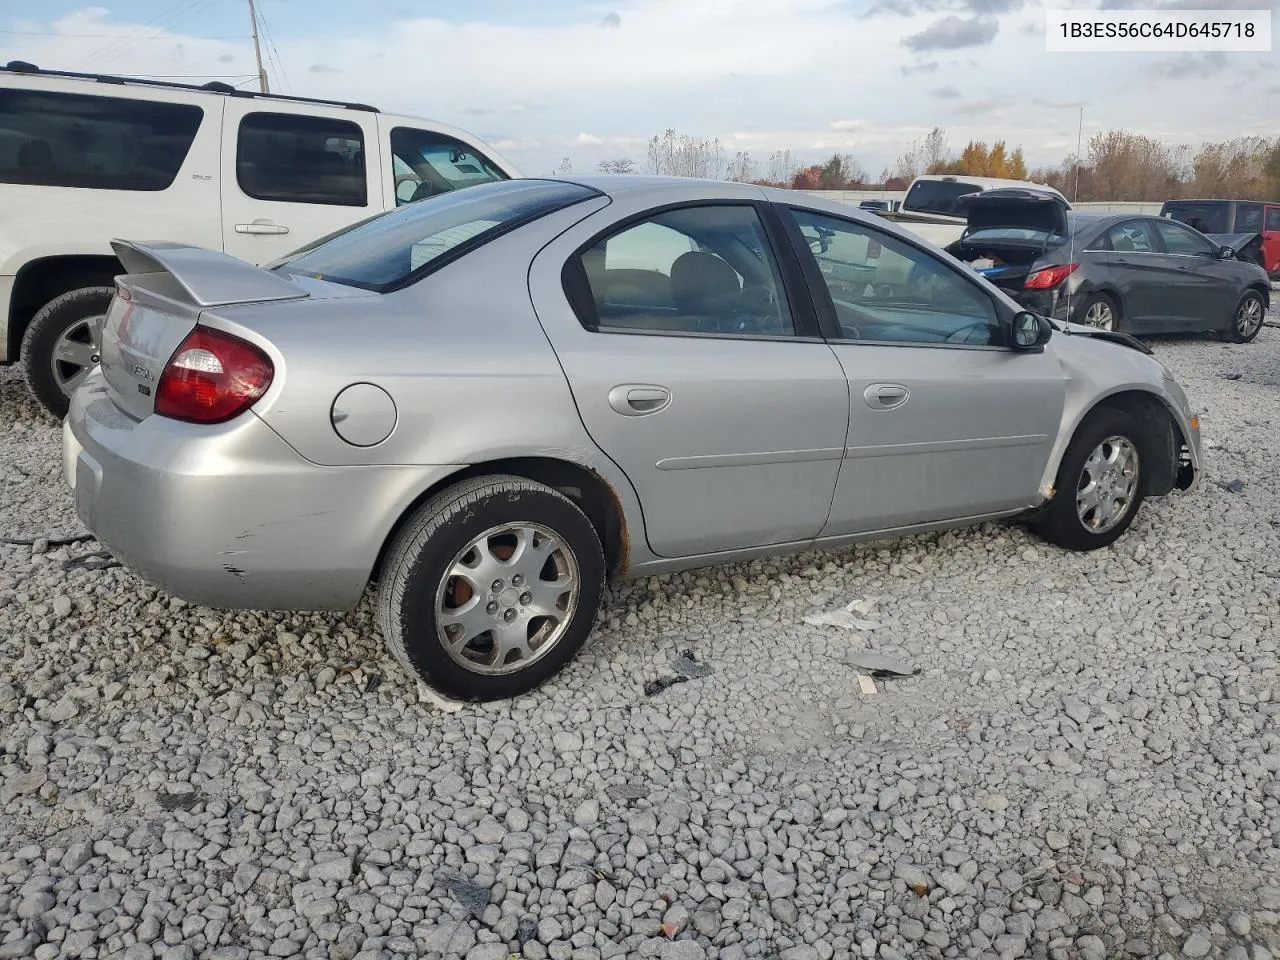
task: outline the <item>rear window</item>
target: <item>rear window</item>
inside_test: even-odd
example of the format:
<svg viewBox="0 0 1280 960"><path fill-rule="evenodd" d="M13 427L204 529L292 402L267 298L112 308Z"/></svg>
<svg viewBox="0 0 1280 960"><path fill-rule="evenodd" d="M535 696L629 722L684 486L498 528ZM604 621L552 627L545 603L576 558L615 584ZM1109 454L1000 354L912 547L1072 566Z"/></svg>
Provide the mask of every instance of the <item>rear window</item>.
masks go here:
<svg viewBox="0 0 1280 960"><path fill-rule="evenodd" d="M1048 243L1052 240L1055 244L1063 242L1063 237L1049 230L1021 227L995 227L977 230L967 234L965 238L966 242L1013 242Z"/></svg>
<svg viewBox="0 0 1280 960"><path fill-rule="evenodd" d="M397 204L407 203L461 188L509 178L498 166L480 152L451 137L435 132L405 127L396 127L391 131L390 138Z"/></svg>
<svg viewBox="0 0 1280 960"><path fill-rule="evenodd" d="M202 108L193 104L165 103L137 99L35 91L0 89L0 183L131 191L163 191L172 184L187 155L204 116Z"/></svg>
<svg viewBox="0 0 1280 960"><path fill-rule="evenodd" d="M1228 216L1231 204L1224 202L1175 201L1166 203L1162 210L1162 215L1180 221L1204 233L1229 233Z"/></svg>
<svg viewBox="0 0 1280 960"><path fill-rule="evenodd" d="M482 184L412 203L363 221L313 243L271 266L284 272L300 274L380 292L399 288L514 228L578 202L600 194L578 184L522 179Z"/></svg>
<svg viewBox="0 0 1280 960"><path fill-rule="evenodd" d="M962 215L955 204L958 198L967 194L978 192L982 189L979 185L960 181L917 180L910 188L902 204L902 209L917 212L956 216Z"/></svg>

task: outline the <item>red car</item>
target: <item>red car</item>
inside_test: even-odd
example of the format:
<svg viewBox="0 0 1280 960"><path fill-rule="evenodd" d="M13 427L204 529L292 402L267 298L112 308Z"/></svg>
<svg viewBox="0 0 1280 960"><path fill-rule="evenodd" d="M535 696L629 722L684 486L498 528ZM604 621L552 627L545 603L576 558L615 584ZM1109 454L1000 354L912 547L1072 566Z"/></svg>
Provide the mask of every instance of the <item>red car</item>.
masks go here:
<svg viewBox="0 0 1280 960"><path fill-rule="evenodd" d="M1176 219L1206 234L1258 234L1261 238L1260 247L1254 248L1254 257L1266 270L1272 279L1280 278L1280 202L1270 202L1206 199L1167 200L1161 208L1160 216Z"/></svg>

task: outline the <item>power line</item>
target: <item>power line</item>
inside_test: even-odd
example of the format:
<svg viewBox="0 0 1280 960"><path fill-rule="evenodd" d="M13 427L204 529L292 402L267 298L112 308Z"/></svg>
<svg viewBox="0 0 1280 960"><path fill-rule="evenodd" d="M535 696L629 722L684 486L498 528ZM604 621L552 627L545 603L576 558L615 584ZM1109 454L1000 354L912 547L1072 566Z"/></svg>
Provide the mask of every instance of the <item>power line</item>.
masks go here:
<svg viewBox="0 0 1280 960"><path fill-rule="evenodd" d="M274 41L274 37L269 28L264 12L259 8L257 16L261 24L262 31L269 45L269 54L276 67L277 72L288 92L292 94L292 85L285 70L283 60Z"/></svg>
<svg viewBox="0 0 1280 960"><path fill-rule="evenodd" d="M126 41L142 37L148 27L158 26L161 22L183 6L186 0L177 0L179 1L167 7L158 14L147 21L134 27L130 32L120 39ZM113 51L128 45L117 42L108 44L89 54L84 64L88 65L109 51Z"/></svg>
<svg viewBox="0 0 1280 960"><path fill-rule="evenodd" d="M135 37L131 34L112 34L64 33L56 31L38 31L0 30L0 34L31 36L42 36L56 39L65 38L106 39L135 39L139 41L171 41L179 38L168 36ZM248 39L248 35L225 35L223 36L194 36L181 38L187 40L203 40L208 41L239 40Z"/></svg>
<svg viewBox="0 0 1280 960"><path fill-rule="evenodd" d="M217 0L186 0L170 8L170 15L166 18L162 16L164 22L156 24L156 29L169 32L208 9ZM137 49L141 43L153 38L147 37L140 37L132 41L123 41L116 45L120 48L106 52L105 57L96 61L99 68Z"/></svg>

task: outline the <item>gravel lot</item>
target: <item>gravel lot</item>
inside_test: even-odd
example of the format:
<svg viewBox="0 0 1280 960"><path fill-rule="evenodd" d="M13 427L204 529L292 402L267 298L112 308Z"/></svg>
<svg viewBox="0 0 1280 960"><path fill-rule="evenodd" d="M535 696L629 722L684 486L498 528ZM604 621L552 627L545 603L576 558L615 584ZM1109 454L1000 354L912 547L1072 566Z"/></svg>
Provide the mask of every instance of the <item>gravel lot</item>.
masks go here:
<svg viewBox="0 0 1280 960"><path fill-rule="evenodd" d="M617 588L588 650L557 682L515 701L450 711L423 699L383 652L367 603L351 616L221 614L167 598L123 570L66 564L96 551L96 543L0 545L0 957L250 958L609 958L1054 957L1280 957L1280 330L1269 328L1249 347L1196 339L1156 343L1201 410L1210 477L1197 494L1154 501L1116 547L1088 556L1067 555L1008 525L653 579ZM11 369L0 372L1 535L34 538L80 533L60 469L60 436ZM847 656L869 647L903 656L924 671L863 694ZM865 598L882 628L865 633L804 623L802 617ZM643 688L687 649L713 672L647 697Z"/></svg>

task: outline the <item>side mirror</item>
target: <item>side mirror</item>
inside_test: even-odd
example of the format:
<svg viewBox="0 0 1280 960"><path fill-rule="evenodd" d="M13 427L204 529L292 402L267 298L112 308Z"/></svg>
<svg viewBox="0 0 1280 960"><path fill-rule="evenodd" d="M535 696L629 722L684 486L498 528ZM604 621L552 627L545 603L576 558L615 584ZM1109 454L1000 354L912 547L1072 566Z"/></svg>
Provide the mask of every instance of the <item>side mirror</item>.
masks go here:
<svg viewBox="0 0 1280 960"><path fill-rule="evenodd" d="M1232 247L1224 245L1218 249L1217 254L1218 259L1226 260L1233 259L1235 255L1235 253Z"/></svg>
<svg viewBox="0 0 1280 960"><path fill-rule="evenodd" d="M1027 311L1022 311L1014 315L1011 322L1012 331L1011 344L1014 349L1021 352L1040 352L1051 337L1053 329L1048 319Z"/></svg>

